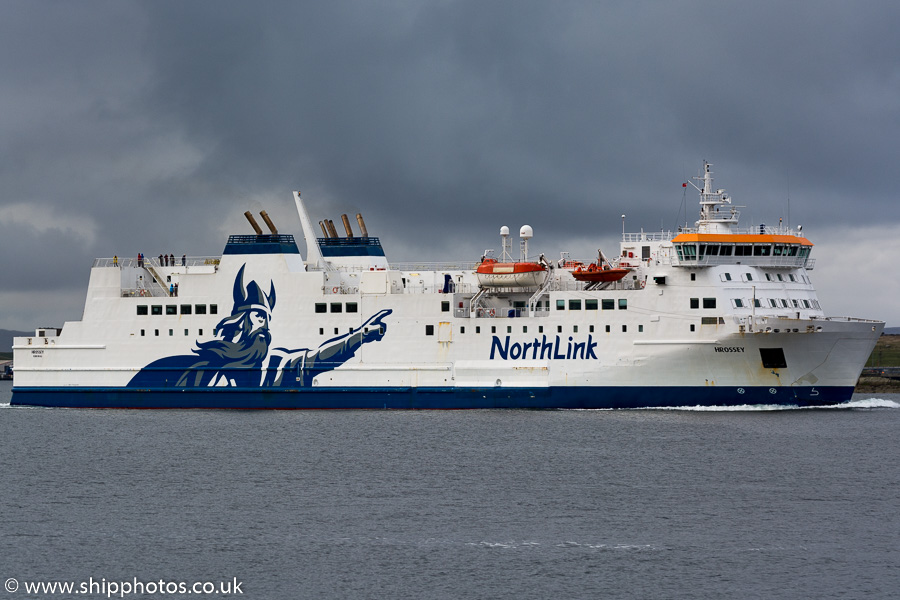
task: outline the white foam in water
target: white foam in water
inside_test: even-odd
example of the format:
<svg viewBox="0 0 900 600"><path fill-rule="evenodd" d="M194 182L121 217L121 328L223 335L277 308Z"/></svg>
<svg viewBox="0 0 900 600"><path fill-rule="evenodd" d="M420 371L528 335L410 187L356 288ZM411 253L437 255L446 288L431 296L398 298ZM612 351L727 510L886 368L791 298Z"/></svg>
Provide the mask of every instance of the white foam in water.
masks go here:
<svg viewBox="0 0 900 600"><path fill-rule="evenodd" d="M773 411L796 410L835 410L858 409L889 408L900 408L900 403L889 399L867 398L868 399L853 400L840 404L828 406L818 406L806 407L762 404L756 405L716 406L665 407L642 409L635 410L662 410L685 411L713 412L748 411Z"/></svg>

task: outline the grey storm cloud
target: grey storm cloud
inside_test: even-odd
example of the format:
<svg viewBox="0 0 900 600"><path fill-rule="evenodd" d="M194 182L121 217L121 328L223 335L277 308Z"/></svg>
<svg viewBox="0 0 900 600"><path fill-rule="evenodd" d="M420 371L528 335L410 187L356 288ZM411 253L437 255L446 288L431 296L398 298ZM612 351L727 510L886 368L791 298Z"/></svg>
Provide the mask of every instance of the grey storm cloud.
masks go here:
<svg viewBox="0 0 900 600"><path fill-rule="evenodd" d="M80 293L94 256L219 253L226 233L248 231L239 214L264 207L285 230L298 231L289 192L301 189L315 220L361 211L394 260L431 259L473 260L495 243L499 226L534 225L535 247L595 253L595 239L614 239L626 212L629 230L671 228L695 219L695 196L688 194L685 213L681 184L709 158L721 184L762 223L786 216L787 205L809 227L895 222L899 219L896 129L900 115L900 7L896 3L778 2L337 2L154 2L4 3L0 8L0 211L0 269L18 276L0 278L0 293L24 285ZM40 223L42 213L11 219L35 205L52 215L49 223ZM52 277L38 276L50 256L56 261Z"/></svg>

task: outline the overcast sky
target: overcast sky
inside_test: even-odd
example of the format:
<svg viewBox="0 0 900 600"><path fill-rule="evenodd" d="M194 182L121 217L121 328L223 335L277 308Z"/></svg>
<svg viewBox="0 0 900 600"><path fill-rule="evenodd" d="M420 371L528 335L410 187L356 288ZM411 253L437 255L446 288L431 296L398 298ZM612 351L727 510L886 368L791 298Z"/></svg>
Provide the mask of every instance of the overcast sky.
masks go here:
<svg viewBox="0 0 900 600"><path fill-rule="evenodd" d="M743 226L791 218L815 244L813 280L827 314L879 318L900 326L900 201L900 2L828 2L465 1L288 2L44 2L0 1L0 328L25 330L80 318L92 258L138 254L219 255L228 234L251 232L241 213L266 209L283 232L301 233L290 191L300 189L314 221L360 211L392 260L476 260L486 248L499 248L498 227L534 226L532 249L556 258L562 250L590 260L598 248L615 255L624 212L628 231L670 229L685 222L683 181L697 173L704 158L713 163L717 181L743 208ZM697 195L686 194L688 222L697 217Z"/></svg>

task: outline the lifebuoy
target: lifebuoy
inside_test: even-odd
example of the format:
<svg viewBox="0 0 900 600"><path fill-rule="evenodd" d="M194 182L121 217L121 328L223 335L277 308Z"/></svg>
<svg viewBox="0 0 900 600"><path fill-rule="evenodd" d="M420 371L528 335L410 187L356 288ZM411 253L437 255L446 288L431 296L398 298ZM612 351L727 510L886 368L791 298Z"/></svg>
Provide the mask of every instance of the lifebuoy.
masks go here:
<svg viewBox="0 0 900 600"><path fill-rule="evenodd" d="M641 283L641 288L644 289L646 284L646 280L642 280Z"/></svg>
<svg viewBox="0 0 900 600"><path fill-rule="evenodd" d="M332 292L333 293L335 294L338 293L338 287L333 287Z"/></svg>
<svg viewBox="0 0 900 600"><path fill-rule="evenodd" d="M489 314L492 317L496 316L495 315L495 309L490 309Z"/></svg>

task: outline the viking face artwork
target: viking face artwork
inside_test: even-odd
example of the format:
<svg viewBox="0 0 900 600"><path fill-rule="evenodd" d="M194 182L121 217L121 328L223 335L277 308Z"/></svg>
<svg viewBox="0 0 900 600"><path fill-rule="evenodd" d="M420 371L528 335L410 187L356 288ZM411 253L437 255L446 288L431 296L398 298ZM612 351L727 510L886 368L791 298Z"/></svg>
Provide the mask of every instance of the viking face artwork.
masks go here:
<svg viewBox="0 0 900 600"><path fill-rule="evenodd" d="M296 349L270 348L271 340L270 327L276 300L274 284L270 281L270 291L266 295L255 280L244 285L245 264L237 273L233 289L234 304L231 315L221 320L214 330L215 339L197 343L192 355L172 356L160 359L146 366L132 378L129 387L309 387L316 374L336 368L355 356L362 344L382 340L387 326L382 320L393 311L383 309L371 317L361 326L347 333L328 340L315 349L303 348Z"/></svg>

